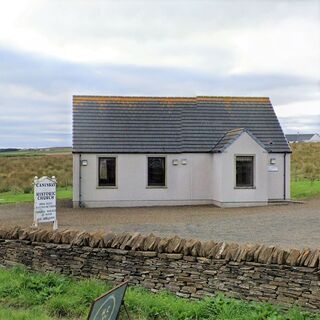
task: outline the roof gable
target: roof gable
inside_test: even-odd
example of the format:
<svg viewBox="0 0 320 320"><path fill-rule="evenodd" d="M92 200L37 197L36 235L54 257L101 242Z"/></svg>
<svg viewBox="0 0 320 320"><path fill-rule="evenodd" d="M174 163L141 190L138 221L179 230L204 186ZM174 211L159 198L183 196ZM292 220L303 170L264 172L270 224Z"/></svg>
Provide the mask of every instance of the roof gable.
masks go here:
<svg viewBox="0 0 320 320"><path fill-rule="evenodd" d="M227 131L214 147L212 148L212 152L216 153L220 153L224 151L236 141L238 140L238 139L244 132L248 134L259 146L265 150L266 150L266 148L264 144L258 139L248 130L245 128L238 128Z"/></svg>
<svg viewBox="0 0 320 320"><path fill-rule="evenodd" d="M272 106L268 98L226 97L129 97L73 96L73 152L109 153L169 153L192 152L210 152L226 132L238 128L246 128L262 143L268 152L290 152L288 145Z"/></svg>

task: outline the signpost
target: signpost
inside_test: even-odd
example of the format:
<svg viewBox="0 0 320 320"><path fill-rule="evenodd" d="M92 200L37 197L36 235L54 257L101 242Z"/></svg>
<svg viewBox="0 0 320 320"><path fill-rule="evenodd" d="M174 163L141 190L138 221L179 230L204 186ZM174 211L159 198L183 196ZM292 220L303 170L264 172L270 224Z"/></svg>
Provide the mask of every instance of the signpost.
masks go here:
<svg viewBox="0 0 320 320"><path fill-rule="evenodd" d="M123 301L124 296L128 285L128 281L126 281L105 294L96 299L92 304L88 317L88 320L117 320L120 312L121 305L123 305L127 314L129 320L131 319L126 308Z"/></svg>
<svg viewBox="0 0 320 320"><path fill-rule="evenodd" d="M54 176L51 179L45 176L40 178L36 177L34 179L34 226L38 228L38 223L42 223L53 222L53 228L55 231L58 227L58 223L56 217L56 188L57 182Z"/></svg>

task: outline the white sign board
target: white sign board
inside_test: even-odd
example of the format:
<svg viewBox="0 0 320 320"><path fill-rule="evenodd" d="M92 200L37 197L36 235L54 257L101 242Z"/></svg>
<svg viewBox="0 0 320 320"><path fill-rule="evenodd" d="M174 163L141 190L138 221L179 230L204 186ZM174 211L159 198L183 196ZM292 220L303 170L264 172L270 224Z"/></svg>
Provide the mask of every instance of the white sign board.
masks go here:
<svg viewBox="0 0 320 320"><path fill-rule="evenodd" d="M57 183L54 177L50 178L45 176L40 178L35 177L34 182L34 223L36 227L39 221L41 223L50 222L54 222L54 229L58 228L57 227L56 210L56 187Z"/></svg>
<svg viewBox="0 0 320 320"><path fill-rule="evenodd" d="M273 165L269 165L271 166L268 166L268 172L278 172L278 167Z"/></svg>

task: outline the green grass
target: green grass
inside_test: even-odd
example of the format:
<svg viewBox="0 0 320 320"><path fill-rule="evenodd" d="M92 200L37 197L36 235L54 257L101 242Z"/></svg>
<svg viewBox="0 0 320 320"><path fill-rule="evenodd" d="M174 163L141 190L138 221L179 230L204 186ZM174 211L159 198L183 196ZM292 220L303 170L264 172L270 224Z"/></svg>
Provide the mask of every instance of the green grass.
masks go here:
<svg viewBox="0 0 320 320"><path fill-rule="evenodd" d="M73 319L86 319L89 309L92 300L111 289L111 285L95 279L78 280L55 274L48 274L31 273L21 268L6 269L0 268L0 319L26 320ZM180 298L165 292L153 294L143 289L129 287L125 297L125 302L133 319L146 320L152 319L163 320L262 320L307 320L320 320L319 314L312 314L296 308L285 311L278 306L243 301L226 298L221 295L199 301L192 301ZM122 320L127 319L123 313L120 318Z"/></svg>
<svg viewBox="0 0 320 320"><path fill-rule="evenodd" d="M320 180L317 180L312 182L309 180L303 180L299 181L291 181L291 195L292 199L305 199L309 198L318 197L320 196Z"/></svg>
<svg viewBox="0 0 320 320"><path fill-rule="evenodd" d="M31 149L23 149L15 151L10 151L0 152L0 157L28 157L39 156L57 154L71 154L71 148L65 147L59 147L55 148L51 148Z"/></svg>
<svg viewBox="0 0 320 320"><path fill-rule="evenodd" d="M5 193L0 193L0 204L16 203L27 202L32 202L34 201L34 197L33 193L21 193L7 192L3 192ZM61 188L57 188L57 199L59 200L68 199L72 199L72 187L63 188L65 187Z"/></svg>
<svg viewBox="0 0 320 320"><path fill-rule="evenodd" d="M303 180L299 181L291 181L291 195L292 199L305 199L312 198L320 196L320 180L315 180L317 181L312 182L308 180ZM22 193L7 192L3 193L0 193L0 204L11 203L29 202L33 202L33 193ZM58 188L57 193L57 199L59 200L68 199L72 199L72 187L63 188Z"/></svg>

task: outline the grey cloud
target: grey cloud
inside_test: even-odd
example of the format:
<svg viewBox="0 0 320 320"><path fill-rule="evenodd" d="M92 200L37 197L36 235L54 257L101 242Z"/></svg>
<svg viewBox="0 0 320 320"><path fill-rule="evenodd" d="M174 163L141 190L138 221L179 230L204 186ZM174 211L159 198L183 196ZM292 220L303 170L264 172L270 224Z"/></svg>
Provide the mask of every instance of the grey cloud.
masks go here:
<svg viewBox="0 0 320 320"><path fill-rule="evenodd" d="M303 11L306 18L313 18L317 19L319 6L317 1L213 1L186 1L168 1L89 1L59 1L39 2L28 15L22 18L32 20L35 24L40 25L46 35L63 37L74 43L79 39L87 39L92 42L96 39L105 40L109 39L142 42L170 39L180 39L190 33L200 33L209 30L213 35L216 31L233 29L237 27L247 28L258 27L264 23L274 24L284 19L300 17ZM63 31L61 35L58 30Z"/></svg>
<svg viewBox="0 0 320 320"><path fill-rule="evenodd" d="M317 115L304 116L296 117L280 117L279 121L284 128L286 133L297 133L298 131L301 133L320 133L320 113Z"/></svg>
<svg viewBox="0 0 320 320"><path fill-rule="evenodd" d="M316 99L319 95L316 89L317 84L311 79L282 74L248 74L232 75L211 74L176 68L140 67L129 65L104 65L71 63L47 57L1 49L0 54L0 91L8 87L13 88L5 92L1 92L0 106L2 117L0 115L0 147L54 146L71 145L71 106L73 94L118 95L171 95L175 96L210 95L270 96L275 104L282 104L305 99ZM283 126L289 130L294 125L287 119L282 119Z"/></svg>

